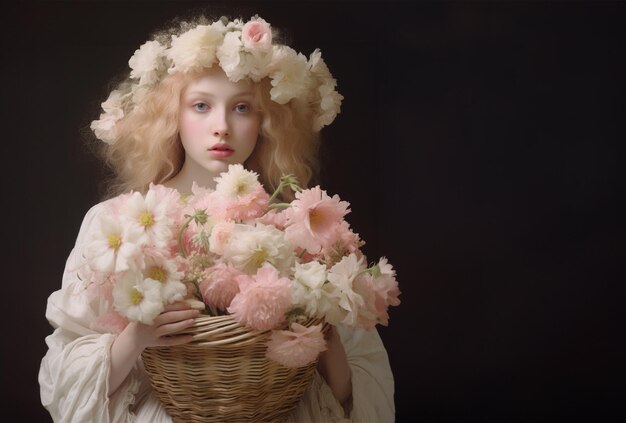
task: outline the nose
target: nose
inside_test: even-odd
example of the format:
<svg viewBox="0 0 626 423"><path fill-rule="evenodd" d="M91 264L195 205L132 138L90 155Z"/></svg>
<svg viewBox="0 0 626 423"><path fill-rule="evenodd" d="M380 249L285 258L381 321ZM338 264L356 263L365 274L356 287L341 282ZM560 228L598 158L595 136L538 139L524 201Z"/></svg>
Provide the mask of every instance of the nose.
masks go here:
<svg viewBox="0 0 626 423"><path fill-rule="evenodd" d="M215 108L213 112L212 121L212 127L211 129L214 136L221 137L225 137L229 135L229 126L227 114L225 108Z"/></svg>

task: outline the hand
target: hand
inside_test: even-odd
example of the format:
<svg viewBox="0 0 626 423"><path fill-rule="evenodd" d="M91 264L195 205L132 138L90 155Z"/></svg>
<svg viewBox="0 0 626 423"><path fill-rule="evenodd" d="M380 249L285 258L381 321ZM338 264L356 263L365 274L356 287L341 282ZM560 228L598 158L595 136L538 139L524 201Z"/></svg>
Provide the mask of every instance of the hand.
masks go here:
<svg viewBox="0 0 626 423"><path fill-rule="evenodd" d="M148 347L178 345L187 343L192 340L192 335L174 335L179 331L190 327L200 312L194 309L186 302L182 301L168 305L160 315L156 317L152 325L135 322L129 323L114 341L111 348L111 369L109 377L109 396L115 392L127 376L144 349Z"/></svg>
<svg viewBox="0 0 626 423"><path fill-rule="evenodd" d="M131 329L136 345L142 350L148 347L167 346L184 344L192 341L192 335L175 335L175 333L192 326L195 318L199 316L200 312L196 309L192 309L188 303L182 301L167 305L162 313L154 319L153 325L149 325L141 323L130 323L136 326Z"/></svg>

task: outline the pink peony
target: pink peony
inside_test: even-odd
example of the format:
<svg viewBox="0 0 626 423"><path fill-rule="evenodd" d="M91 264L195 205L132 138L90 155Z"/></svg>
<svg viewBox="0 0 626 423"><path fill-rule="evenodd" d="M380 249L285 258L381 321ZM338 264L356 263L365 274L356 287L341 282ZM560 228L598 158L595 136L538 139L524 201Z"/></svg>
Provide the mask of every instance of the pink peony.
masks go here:
<svg viewBox="0 0 626 423"><path fill-rule="evenodd" d="M341 201L337 195L330 197L317 185L316 187L296 193L296 198L286 210L287 219L286 236L294 245L305 249L313 254L318 253L324 245L331 245L335 239L337 226L341 224L345 215L350 211L348 202Z"/></svg>
<svg viewBox="0 0 626 423"><path fill-rule="evenodd" d="M304 366L314 361L321 352L327 349L322 331L322 324L306 327L294 322L291 326L291 330L273 331L270 339L267 344L267 357L287 367L299 367Z"/></svg>
<svg viewBox="0 0 626 423"><path fill-rule="evenodd" d="M244 26L242 30L242 42L247 49L253 49L266 51L271 47L272 39L272 33L269 24L264 20L258 17L257 19L248 21Z"/></svg>
<svg viewBox="0 0 626 423"><path fill-rule="evenodd" d="M359 235L353 232L347 222L344 220L335 227L333 237L328 240L322 247L320 257L315 257L329 266L331 266L340 261L343 257L353 253L359 258L362 254L360 249L365 243L360 239Z"/></svg>
<svg viewBox="0 0 626 423"><path fill-rule="evenodd" d="M253 329L262 331L276 328L284 322L286 313L292 305L292 282L287 278L280 278L277 270L270 266L266 266L258 269L254 278L247 275L241 275L235 278L239 283L240 292L235 296L227 309L236 321Z"/></svg>
<svg viewBox="0 0 626 423"><path fill-rule="evenodd" d="M254 172L247 170L240 164L229 165L227 172L222 172L219 177L215 178L216 185L215 190L210 196L210 200L207 206L207 212L211 215L219 219L241 221L251 220L260 217L266 212L269 202L269 196L258 180L258 174Z"/></svg>
<svg viewBox="0 0 626 423"><path fill-rule="evenodd" d="M285 210L278 212L275 210L271 210L266 213L257 219L257 222L261 223L265 225L269 225L273 226L281 231L285 229L286 223L286 215Z"/></svg>
<svg viewBox="0 0 626 423"><path fill-rule="evenodd" d="M212 308L216 308L220 310L226 310L237 293L239 293L239 286L236 277L243 274L232 266L228 264L220 263L207 270L207 278L199 283L200 292L204 302Z"/></svg>
<svg viewBox="0 0 626 423"><path fill-rule="evenodd" d="M240 221L251 220L260 217L267 209L269 202L269 196L259 183L251 192L244 195L239 196L235 198L229 198L221 196L219 192L214 192L211 197L211 203L207 209L210 214L224 220L229 220Z"/></svg>

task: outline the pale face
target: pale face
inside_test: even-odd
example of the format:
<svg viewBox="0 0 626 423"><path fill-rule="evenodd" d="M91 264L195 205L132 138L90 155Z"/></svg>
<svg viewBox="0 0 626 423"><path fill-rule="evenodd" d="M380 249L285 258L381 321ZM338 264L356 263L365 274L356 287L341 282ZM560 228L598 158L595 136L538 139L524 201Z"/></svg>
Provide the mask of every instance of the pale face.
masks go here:
<svg viewBox="0 0 626 423"><path fill-rule="evenodd" d="M185 153L185 161L179 176L186 180L191 179L204 186L213 187L212 179L227 170L229 164L239 164L244 162L254 150L258 137L261 119L260 114L254 107L254 97L251 84L247 81L231 82L219 67L215 66L190 83L182 93L179 117L179 133Z"/></svg>

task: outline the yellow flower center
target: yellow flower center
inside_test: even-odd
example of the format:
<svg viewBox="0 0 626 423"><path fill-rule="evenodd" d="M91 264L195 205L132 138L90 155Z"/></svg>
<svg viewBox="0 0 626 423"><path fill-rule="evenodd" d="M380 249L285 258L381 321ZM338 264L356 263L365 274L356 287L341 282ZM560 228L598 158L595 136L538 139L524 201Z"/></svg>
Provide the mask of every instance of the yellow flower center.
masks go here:
<svg viewBox="0 0 626 423"><path fill-rule="evenodd" d="M247 194L247 185L243 182L239 182L236 187L236 191L238 196L241 196Z"/></svg>
<svg viewBox="0 0 626 423"><path fill-rule="evenodd" d="M139 219L139 223L146 228L150 228L154 223L154 219L152 213L148 212L149 211L145 211L140 214Z"/></svg>
<svg viewBox="0 0 626 423"><path fill-rule="evenodd" d="M144 297L143 294L136 289L133 289L133 291L131 294L131 302L135 305L137 305L141 303Z"/></svg>
<svg viewBox="0 0 626 423"><path fill-rule="evenodd" d="M257 249L253 254L251 258L251 260L255 267L258 268L265 262L268 256L267 252L263 249Z"/></svg>
<svg viewBox="0 0 626 423"><path fill-rule="evenodd" d="M324 216L322 211L315 209L309 212L309 220L311 229L315 231L320 224L324 219Z"/></svg>
<svg viewBox="0 0 626 423"><path fill-rule="evenodd" d="M121 245L121 239L120 235L116 234L110 234L107 239L109 247L115 250L117 250Z"/></svg>
<svg viewBox="0 0 626 423"><path fill-rule="evenodd" d="M164 283L166 279L166 272L163 268L156 266L151 268L148 272L148 277L152 279L156 280L162 283Z"/></svg>

